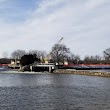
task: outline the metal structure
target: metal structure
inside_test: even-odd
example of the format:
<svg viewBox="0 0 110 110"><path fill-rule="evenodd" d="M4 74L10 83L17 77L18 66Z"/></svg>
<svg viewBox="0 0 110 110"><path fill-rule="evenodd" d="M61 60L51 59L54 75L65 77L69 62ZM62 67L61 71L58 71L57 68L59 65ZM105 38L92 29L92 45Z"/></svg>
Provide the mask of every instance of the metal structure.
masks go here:
<svg viewBox="0 0 110 110"><path fill-rule="evenodd" d="M62 43L60 42L63 41L63 36L58 42L57 44L58 44Z"/></svg>

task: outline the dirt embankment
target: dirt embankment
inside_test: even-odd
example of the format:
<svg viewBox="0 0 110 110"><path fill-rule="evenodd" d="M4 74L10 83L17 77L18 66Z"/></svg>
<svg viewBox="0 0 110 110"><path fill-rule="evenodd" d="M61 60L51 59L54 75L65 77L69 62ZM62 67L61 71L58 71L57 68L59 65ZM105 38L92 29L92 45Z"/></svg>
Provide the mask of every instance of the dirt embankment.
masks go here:
<svg viewBox="0 0 110 110"><path fill-rule="evenodd" d="M106 77L110 77L110 72L99 72L87 71L81 70L67 69L57 69L59 70L55 70L54 73L59 74L73 74L84 75L97 76Z"/></svg>

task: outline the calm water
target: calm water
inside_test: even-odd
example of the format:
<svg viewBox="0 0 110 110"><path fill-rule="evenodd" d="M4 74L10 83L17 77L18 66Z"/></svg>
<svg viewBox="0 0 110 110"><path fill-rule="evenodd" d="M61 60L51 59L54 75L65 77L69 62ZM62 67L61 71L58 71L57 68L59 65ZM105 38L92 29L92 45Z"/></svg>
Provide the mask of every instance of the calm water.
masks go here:
<svg viewBox="0 0 110 110"><path fill-rule="evenodd" d="M47 74L36 74L38 75L32 74L0 74L0 110L110 110L110 78L97 77L93 76L74 75L72 74L51 74L53 75Z"/></svg>

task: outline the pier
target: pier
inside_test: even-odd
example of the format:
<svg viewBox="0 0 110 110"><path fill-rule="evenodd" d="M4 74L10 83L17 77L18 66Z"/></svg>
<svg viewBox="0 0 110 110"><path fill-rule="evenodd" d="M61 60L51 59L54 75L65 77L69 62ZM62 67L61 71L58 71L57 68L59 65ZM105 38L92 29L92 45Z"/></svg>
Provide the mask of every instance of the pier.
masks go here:
<svg viewBox="0 0 110 110"><path fill-rule="evenodd" d="M25 66L20 68L20 71L25 71L38 72L42 72L46 71L51 73L52 72L55 70L55 65L52 63L44 64L46 63L37 63L39 64L34 64Z"/></svg>

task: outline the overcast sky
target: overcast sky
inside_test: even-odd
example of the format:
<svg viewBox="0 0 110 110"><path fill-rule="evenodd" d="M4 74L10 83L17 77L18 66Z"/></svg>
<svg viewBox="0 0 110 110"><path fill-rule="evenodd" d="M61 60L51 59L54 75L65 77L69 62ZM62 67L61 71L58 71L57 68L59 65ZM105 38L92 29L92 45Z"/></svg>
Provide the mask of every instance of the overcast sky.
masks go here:
<svg viewBox="0 0 110 110"><path fill-rule="evenodd" d="M20 49L28 51L29 50L44 50L48 52L50 51L52 46L59 41L62 36L64 39L63 43L64 42L70 49L74 54L78 54L82 57L86 55L102 55L103 50L110 47L110 0L0 0L0 55L1 57L3 52L7 52L10 53L17 49Z"/></svg>

